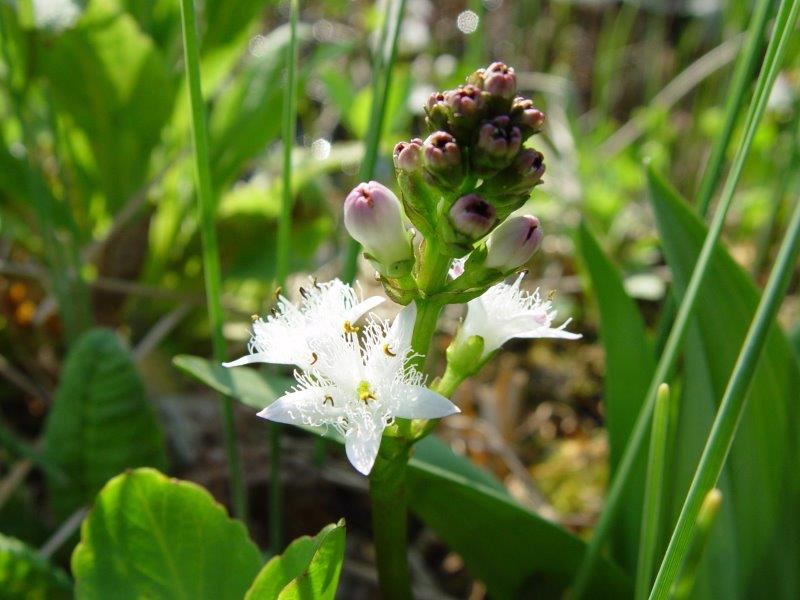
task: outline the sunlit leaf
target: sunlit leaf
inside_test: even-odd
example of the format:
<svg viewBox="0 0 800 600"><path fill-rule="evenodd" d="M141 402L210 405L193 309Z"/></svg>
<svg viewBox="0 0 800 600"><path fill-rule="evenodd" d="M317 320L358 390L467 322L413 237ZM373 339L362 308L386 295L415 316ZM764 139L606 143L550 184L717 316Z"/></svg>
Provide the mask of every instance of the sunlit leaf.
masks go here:
<svg viewBox="0 0 800 600"><path fill-rule="evenodd" d="M195 484L168 478L154 469L141 468L117 476L102 489L81 529L81 539L72 556L72 568L76 581L76 597L80 599L200 598L241 600L260 567L260 553L249 537L243 524L230 518L223 507L216 502L207 491Z"/></svg>

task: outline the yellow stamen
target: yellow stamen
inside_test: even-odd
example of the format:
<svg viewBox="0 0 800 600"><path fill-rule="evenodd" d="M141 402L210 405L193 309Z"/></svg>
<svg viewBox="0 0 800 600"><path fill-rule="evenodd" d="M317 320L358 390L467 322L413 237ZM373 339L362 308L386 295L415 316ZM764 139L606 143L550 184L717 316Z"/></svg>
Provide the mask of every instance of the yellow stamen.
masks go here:
<svg viewBox="0 0 800 600"><path fill-rule="evenodd" d="M332 408L334 405L334 401L331 395L325 395L323 402L323 405L326 405L329 401Z"/></svg>
<svg viewBox="0 0 800 600"><path fill-rule="evenodd" d="M392 352L388 343L383 345L383 351L387 356L394 357L396 356L396 354Z"/></svg>
<svg viewBox="0 0 800 600"><path fill-rule="evenodd" d="M375 400L376 398L373 391L371 390L367 381L363 380L359 383L357 390L359 400L368 405L369 400Z"/></svg>
<svg viewBox="0 0 800 600"><path fill-rule="evenodd" d="M350 334L356 334L360 331L360 327L354 326L349 322L351 321L345 321L343 327L345 333Z"/></svg>
<svg viewBox="0 0 800 600"><path fill-rule="evenodd" d="M316 352L312 352L312 360L310 364L310 365L314 365L317 361L318 360L318 356Z"/></svg>

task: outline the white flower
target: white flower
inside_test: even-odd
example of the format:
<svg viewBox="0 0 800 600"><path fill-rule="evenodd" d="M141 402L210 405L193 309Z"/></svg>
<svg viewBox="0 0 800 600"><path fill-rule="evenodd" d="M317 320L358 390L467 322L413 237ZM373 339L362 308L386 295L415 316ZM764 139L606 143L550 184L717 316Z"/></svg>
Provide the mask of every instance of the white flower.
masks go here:
<svg viewBox="0 0 800 600"><path fill-rule="evenodd" d="M484 346L482 360L512 338L551 338L578 339L582 336L564 330L569 323L570 319L558 327L552 327L552 323L556 316L556 311L552 309L552 301L541 299L538 289L532 293L520 289L520 284L525 274L521 274L513 284L501 283L491 287L481 296L469 302L466 318L460 328L455 341L456 345L476 335L483 338Z"/></svg>
<svg viewBox="0 0 800 600"><path fill-rule="evenodd" d="M245 364L249 362L293 362L302 369L294 372L298 385L257 415L277 422L314 427L335 427L344 438L347 456L356 469L366 475L372 470L384 429L397 418L426 419L443 417L460 411L449 400L425 387L423 375L407 363L414 354L410 343L417 311L413 303L402 310L392 324L372 317L362 328L355 327L353 313L363 314L369 300L359 303L348 285L334 281L339 290L338 301L327 307L317 301L330 289L322 285L319 292L309 292L299 310L284 299L279 315L263 323L251 342L252 356L227 365Z"/></svg>
<svg viewBox="0 0 800 600"><path fill-rule="evenodd" d="M222 363L226 368L254 363L264 363L296 365L304 369L312 366L316 361L313 345L316 339L338 334L354 325L358 319L383 302L385 298L378 296L370 297L362 301L352 287L338 279L323 283L315 283L307 290L301 289L303 299L298 307L283 296L279 296L276 306L266 320L258 319L253 322L253 332L248 347L250 354L232 362Z"/></svg>

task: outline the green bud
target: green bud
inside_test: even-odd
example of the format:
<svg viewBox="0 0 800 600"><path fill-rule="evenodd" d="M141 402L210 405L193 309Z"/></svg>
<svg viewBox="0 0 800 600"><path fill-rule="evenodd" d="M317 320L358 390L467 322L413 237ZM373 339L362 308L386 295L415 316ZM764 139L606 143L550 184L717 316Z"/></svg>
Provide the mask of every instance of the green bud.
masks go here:
<svg viewBox="0 0 800 600"><path fill-rule="evenodd" d="M464 339L459 329L459 332L448 347L446 353L448 364L446 369L450 370L461 379L471 376L479 370L482 365L482 361L484 348L484 339L480 336L474 335Z"/></svg>

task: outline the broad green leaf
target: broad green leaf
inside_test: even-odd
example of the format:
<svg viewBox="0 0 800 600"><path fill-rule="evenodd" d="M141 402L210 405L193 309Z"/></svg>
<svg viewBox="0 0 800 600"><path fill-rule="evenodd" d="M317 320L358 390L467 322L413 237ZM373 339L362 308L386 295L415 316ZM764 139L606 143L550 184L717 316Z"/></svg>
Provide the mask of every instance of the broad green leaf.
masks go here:
<svg viewBox="0 0 800 600"><path fill-rule="evenodd" d="M590 278L600 311L601 323L600 335L605 353L604 403L610 450L610 467L613 472L626 446L655 369L655 362L642 317L635 303L626 292L619 272L602 250L594 235L585 223L579 227L578 237L581 256ZM646 452L637 458L623 503L627 508L619 518L614 534L614 554L620 563L630 572L635 570L640 532L646 464Z"/></svg>
<svg viewBox="0 0 800 600"><path fill-rule="evenodd" d="M110 330L97 329L88 332L76 341L66 359L53 405L48 415L44 434L45 456L62 469L69 479L64 482L52 477L48 478L48 489L51 502L59 514L64 515L91 501L100 488L112 477L126 468L149 465L163 468L166 462L163 438L153 410L146 397L145 390L128 353L121 345L116 335Z"/></svg>
<svg viewBox="0 0 800 600"><path fill-rule="evenodd" d="M261 558L258 549L249 538L244 525L230 517L205 489L193 483L172 479L153 469L140 468L117 476L104 487L81 528L81 539L72 556L72 568L76 581L76 598L81 599L112 599L119 600L147 598L240 600L260 568Z"/></svg>
<svg viewBox="0 0 800 600"><path fill-rule="evenodd" d="M462 555L470 572L486 582L494 598L513 598L530 596L540 598L558 597L576 570L585 548L584 542L515 502L492 476L463 457L457 455L438 439L430 436L418 444L409 466L410 508L432 527L455 551ZM259 410L279 396L268 379L254 369L241 368L223 372L202 358L181 356L174 359L176 366L213 388ZM623 597L630 593L630 584L619 569L603 559L596 576L598 598ZM341 439L330 430L314 432L341 443Z"/></svg>
<svg viewBox="0 0 800 600"><path fill-rule="evenodd" d="M72 585L66 574L43 558L34 550L19 540L0 534L0 597L6 600L53 600L68 599L72 597Z"/></svg>
<svg viewBox="0 0 800 600"><path fill-rule="evenodd" d="M172 112L176 85L168 64L150 38L141 31L135 19L118 8L112 0L92 0L83 15L73 28L40 45L37 57L37 68L48 84L47 92L55 108L84 132L91 147L99 186L112 212L141 187L148 172L151 153L159 141L161 130Z"/></svg>
<svg viewBox="0 0 800 600"><path fill-rule="evenodd" d="M331 524L322 529L314 538L304 536L293 541L286 549L282 555L274 556L261 570L245 596L245 600L256 600L276 598L282 600L300 600L304 599L325 600L332 600L335 595L344 557L345 541L345 525L342 519L338 524Z"/></svg>
<svg viewBox="0 0 800 600"><path fill-rule="evenodd" d="M731 487L722 504L730 504L733 510L731 527L736 552L722 544L708 548L705 575L713 583L715 592L723 587L736 591L738 597L797 598L800 594L797 566L800 562L800 539L797 507L800 502L800 475L796 467L800 458L800 446L797 439L800 406L797 401L800 384L800 370L784 332L775 324L771 329L749 392L748 405L739 427L724 474ZM695 390L697 395L684 398L687 405L706 403L706 418L697 413L693 429L678 430L675 446L689 465L696 465L701 447L707 435L711 417L724 390L758 303L759 293L743 270L720 245L716 251L697 303L695 323L696 333L687 340L687 362L706 368L686 368L687 388ZM691 209L659 175L650 171L651 197L665 254L672 270L676 293L680 297L684 292L706 234L706 227ZM679 509L686 491L692 468L676 469L676 480L673 486L673 511ZM701 376L707 380L703 387L689 380ZM717 527L715 535L725 528Z"/></svg>

